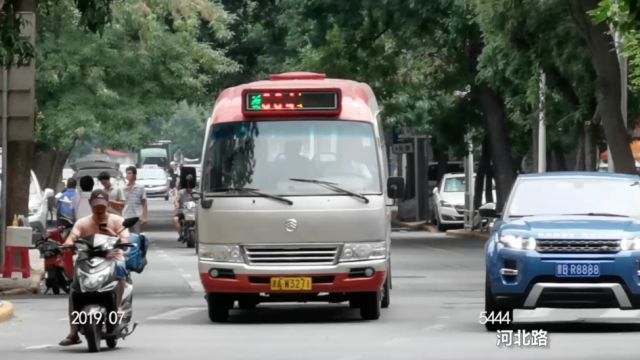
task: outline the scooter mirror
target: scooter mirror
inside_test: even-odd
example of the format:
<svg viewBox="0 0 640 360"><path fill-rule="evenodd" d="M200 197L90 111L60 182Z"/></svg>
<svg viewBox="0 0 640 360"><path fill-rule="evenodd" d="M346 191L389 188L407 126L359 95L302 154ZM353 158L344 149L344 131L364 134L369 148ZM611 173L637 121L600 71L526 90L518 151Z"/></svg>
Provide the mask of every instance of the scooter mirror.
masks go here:
<svg viewBox="0 0 640 360"><path fill-rule="evenodd" d="M129 228L136 224L139 220L139 218L138 217L134 217L132 218L128 218L124 220L122 226L125 228Z"/></svg>

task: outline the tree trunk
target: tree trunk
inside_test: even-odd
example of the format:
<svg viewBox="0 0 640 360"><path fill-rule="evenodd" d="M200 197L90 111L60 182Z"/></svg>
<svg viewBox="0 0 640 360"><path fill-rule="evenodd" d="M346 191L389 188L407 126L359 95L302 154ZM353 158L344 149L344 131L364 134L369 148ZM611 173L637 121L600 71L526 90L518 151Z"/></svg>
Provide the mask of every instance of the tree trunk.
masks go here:
<svg viewBox="0 0 640 360"><path fill-rule="evenodd" d="M447 173L448 165L448 151L442 151L442 149L437 146L434 150L434 156L437 163L436 180L435 178L436 184L440 184L440 180L441 181L444 174Z"/></svg>
<svg viewBox="0 0 640 360"><path fill-rule="evenodd" d="M501 211L507 197L516 178L516 173L511 152L511 146L507 130L506 119L503 101L492 89L485 85L480 85L477 90L480 103L483 112L485 116L486 127L488 131L491 157L494 166L497 194L496 210Z"/></svg>
<svg viewBox="0 0 640 360"><path fill-rule="evenodd" d="M7 155L7 210L5 214L7 225L11 224L14 214L21 214L28 218L29 187L30 181L30 174L33 152L33 142L29 141L9 141Z"/></svg>
<svg viewBox="0 0 640 360"><path fill-rule="evenodd" d="M566 171L568 170L565 157L564 152L561 146L557 144L554 144L552 152L553 152L557 171Z"/></svg>
<svg viewBox="0 0 640 360"><path fill-rule="evenodd" d="M61 174L67 159L70 153L69 151L59 151L47 148L37 147L35 151L33 168L42 188L50 188L57 192L61 190Z"/></svg>
<svg viewBox="0 0 640 360"><path fill-rule="evenodd" d="M472 87L472 94L478 102L485 118L485 123L489 139L489 150L492 162L497 191L496 211L501 212L506 199L516 178L516 172L513 161L511 144L508 135L504 103L498 94L491 88L485 84L480 84ZM478 59L482 51L483 47L480 31L476 31L469 37L465 50L469 69L472 74L477 74Z"/></svg>
<svg viewBox="0 0 640 360"><path fill-rule="evenodd" d="M587 124L583 123L578 127L578 143L576 151L576 160L574 170L577 171L586 171L585 163L586 165L585 159L586 161L585 154L585 141L586 133L584 130Z"/></svg>
<svg viewBox="0 0 640 360"><path fill-rule="evenodd" d="M597 111L594 115L594 120L588 121L585 124L584 130L585 138L585 167L587 171L595 171L598 166L597 160L598 156L596 149L596 139L595 134L596 124L595 120L598 116Z"/></svg>
<svg viewBox="0 0 640 360"><path fill-rule="evenodd" d="M597 9L599 0L571 0L572 11L575 22L590 48L592 56L592 63L597 75L595 87L597 103L599 108L606 139L609 146L614 163L616 172L622 173L637 174L635 163L630 148L626 126L623 122L621 107L621 87L619 63L612 36L606 23L594 24L588 12Z"/></svg>

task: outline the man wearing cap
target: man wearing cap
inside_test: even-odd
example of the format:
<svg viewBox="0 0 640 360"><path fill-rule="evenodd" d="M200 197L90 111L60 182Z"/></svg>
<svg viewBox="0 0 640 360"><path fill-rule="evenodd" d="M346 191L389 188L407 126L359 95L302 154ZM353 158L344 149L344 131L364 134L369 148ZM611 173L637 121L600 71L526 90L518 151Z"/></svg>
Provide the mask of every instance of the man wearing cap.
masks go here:
<svg viewBox="0 0 640 360"><path fill-rule="evenodd" d="M112 236L119 236L121 243L128 243L129 233L128 229L122 227L124 218L118 215L108 213L107 209L109 205L109 196L104 190L99 189L92 192L89 201L92 211L91 215L78 219L66 240L63 246L73 246L74 242L79 239L89 237L101 233ZM108 258L116 262L116 277L119 281L119 285L117 293L117 304L120 304L126 283L126 279L128 274L126 267L123 250L119 249L114 249L108 254ZM71 329L69 335L59 343L64 346L79 344L81 341L78 335L78 330L77 325L71 324ZM69 300L69 312L70 320L73 309L72 297L70 295Z"/></svg>
<svg viewBox="0 0 640 360"><path fill-rule="evenodd" d="M126 202L124 202L125 198L124 193L122 189L113 187L109 173L104 171L98 175L98 179L102 185L104 189L109 195L109 206L107 210L110 213L118 215L122 215L122 211Z"/></svg>

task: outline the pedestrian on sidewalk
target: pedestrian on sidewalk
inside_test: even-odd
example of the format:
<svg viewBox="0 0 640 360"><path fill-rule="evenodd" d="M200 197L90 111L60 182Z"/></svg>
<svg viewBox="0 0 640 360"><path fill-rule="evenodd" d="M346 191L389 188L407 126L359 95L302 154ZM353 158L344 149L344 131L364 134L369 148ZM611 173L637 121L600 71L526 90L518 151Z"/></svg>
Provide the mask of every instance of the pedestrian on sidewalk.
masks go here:
<svg viewBox="0 0 640 360"><path fill-rule="evenodd" d="M136 183L137 175L137 170L135 166L131 166L126 168L126 174L128 183L124 190L125 200L125 206L123 212L123 218L128 218L137 217L141 219L134 227L135 231L134 232L139 234L142 232L143 226L148 220L148 210L146 192L144 186Z"/></svg>
<svg viewBox="0 0 640 360"><path fill-rule="evenodd" d="M77 195L77 181L73 178L69 178L66 184L66 188L55 196L55 206L56 210L57 226L68 226L75 222L74 201Z"/></svg>

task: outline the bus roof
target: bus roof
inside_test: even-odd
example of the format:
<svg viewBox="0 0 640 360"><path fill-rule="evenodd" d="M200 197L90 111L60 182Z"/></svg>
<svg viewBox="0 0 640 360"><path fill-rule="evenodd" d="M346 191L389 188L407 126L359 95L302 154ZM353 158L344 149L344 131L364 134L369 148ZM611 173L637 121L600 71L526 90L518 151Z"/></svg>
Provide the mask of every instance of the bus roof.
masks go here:
<svg viewBox="0 0 640 360"><path fill-rule="evenodd" d="M324 74L301 72L290 72L270 76L270 80L257 81L225 89L217 99L211 119L212 123L236 122L250 119L243 114L242 105L243 91L251 89L257 90L302 89L339 89L341 93L340 114L330 116L331 118L372 122L376 121L375 116L378 109L378 105L372 90L367 84L351 80L326 78ZM296 118L303 118L306 114L296 113ZM326 118L326 116L316 116L312 118ZM276 116L281 119L285 116Z"/></svg>

